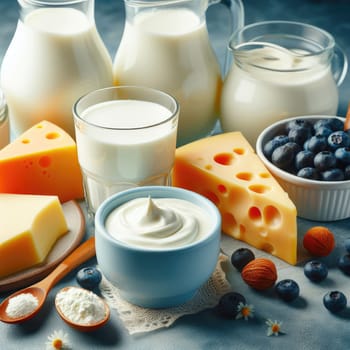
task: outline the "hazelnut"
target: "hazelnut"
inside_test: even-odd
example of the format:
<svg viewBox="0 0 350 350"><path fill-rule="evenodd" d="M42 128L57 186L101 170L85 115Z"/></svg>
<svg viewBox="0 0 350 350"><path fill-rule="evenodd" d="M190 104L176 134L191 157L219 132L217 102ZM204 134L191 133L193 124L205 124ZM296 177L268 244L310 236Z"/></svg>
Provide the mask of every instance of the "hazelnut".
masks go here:
<svg viewBox="0 0 350 350"><path fill-rule="evenodd" d="M335 246L335 239L333 233L325 227L321 226L314 226L307 231L304 236L303 241L303 245L306 250L310 253L315 256L326 256L331 253Z"/></svg>
<svg viewBox="0 0 350 350"><path fill-rule="evenodd" d="M247 264L243 269L241 273L242 279L251 287L258 290L264 290L269 288L273 286L277 279L277 270L275 264L270 260L266 258L256 258Z"/></svg>

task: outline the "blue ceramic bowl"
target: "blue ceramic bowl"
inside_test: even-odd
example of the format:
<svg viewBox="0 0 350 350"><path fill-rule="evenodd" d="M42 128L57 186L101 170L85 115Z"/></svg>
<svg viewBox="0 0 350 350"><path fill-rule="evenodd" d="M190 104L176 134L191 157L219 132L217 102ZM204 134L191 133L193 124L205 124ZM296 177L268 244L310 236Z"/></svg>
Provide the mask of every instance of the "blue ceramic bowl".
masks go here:
<svg viewBox="0 0 350 350"><path fill-rule="evenodd" d="M220 213L214 204L202 196L190 191L179 188L162 186L148 186L135 188L118 193L105 200L98 209L95 216L95 228L96 256L99 267L106 278L119 289L121 296L129 302L143 307L154 308L164 308L176 306L190 300L201 286L207 281L215 269L220 249L221 223ZM202 208L212 220L212 224L207 235L198 241L182 247L170 248L159 250L132 246L117 240L106 231L105 224L106 219L113 210L124 203L136 198L148 197L155 198L176 198L186 200L195 204Z"/></svg>

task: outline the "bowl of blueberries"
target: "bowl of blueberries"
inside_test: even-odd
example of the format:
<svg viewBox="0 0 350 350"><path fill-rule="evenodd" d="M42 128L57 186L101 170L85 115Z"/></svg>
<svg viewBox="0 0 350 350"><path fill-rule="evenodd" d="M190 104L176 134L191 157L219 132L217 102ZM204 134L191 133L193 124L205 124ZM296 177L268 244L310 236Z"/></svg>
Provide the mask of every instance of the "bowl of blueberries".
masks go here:
<svg viewBox="0 0 350 350"><path fill-rule="evenodd" d="M282 120L271 125L262 131L257 140L256 149L258 155L265 165L287 193L296 206L299 217L319 221L332 221L344 219L350 217L350 130L345 130L345 118L333 116L300 116Z"/></svg>

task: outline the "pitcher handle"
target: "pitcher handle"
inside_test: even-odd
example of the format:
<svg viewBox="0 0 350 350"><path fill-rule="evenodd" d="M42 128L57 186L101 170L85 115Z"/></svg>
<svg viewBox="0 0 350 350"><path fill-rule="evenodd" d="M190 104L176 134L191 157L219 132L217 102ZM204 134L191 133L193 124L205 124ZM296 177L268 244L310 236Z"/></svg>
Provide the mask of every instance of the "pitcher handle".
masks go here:
<svg viewBox="0 0 350 350"><path fill-rule="evenodd" d="M221 4L225 6L230 12L232 30L231 34L232 34L237 30L243 27L244 25L244 8L243 4L241 0L209 0L208 2L208 6L215 4Z"/></svg>
<svg viewBox="0 0 350 350"><path fill-rule="evenodd" d="M333 75L336 82L337 86L341 85L347 73L348 69L348 60L346 55L344 51L336 44L334 48L334 54L332 64Z"/></svg>

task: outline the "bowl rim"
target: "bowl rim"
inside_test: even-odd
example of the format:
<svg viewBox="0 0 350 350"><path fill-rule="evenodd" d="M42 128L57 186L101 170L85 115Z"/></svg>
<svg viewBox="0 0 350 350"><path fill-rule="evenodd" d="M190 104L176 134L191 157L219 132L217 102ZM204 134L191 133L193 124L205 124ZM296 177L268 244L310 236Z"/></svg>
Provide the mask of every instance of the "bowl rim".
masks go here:
<svg viewBox="0 0 350 350"><path fill-rule="evenodd" d="M303 116L299 116L287 118L276 122L270 125L263 130L259 135L256 142L256 152L259 157L270 171L280 178L288 182L299 186L311 188L318 188L322 185L322 189L339 189L339 187L350 187L350 180L336 181L328 181L314 180L302 178L295 175L287 172L281 169L276 166L264 155L263 148L264 142L266 137L274 131L281 127L290 121L299 119L314 120L336 118L343 121L346 119L344 117L333 115L307 115Z"/></svg>
<svg viewBox="0 0 350 350"><path fill-rule="evenodd" d="M96 212L94 220L95 226L95 236L99 235L112 244L129 251L136 251L145 253L162 254L172 252L182 252L193 249L196 249L201 246L205 245L213 240L220 239L221 233L221 227L222 219L218 208L207 198L195 192L182 188L170 186L143 186L129 189L116 193L104 200L99 207ZM167 247L160 249L149 247L141 247L123 242L111 236L107 231L104 225L107 217L116 206L111 204L118 202L118 206L133 199L144 197L149 197L150 194L152 198L177 198L185 200L193 199L189 201L201 207L205 212L209 213L211 219L213 223L212 228L205 236L198 240L191 243L176 247Z"/></svg>

